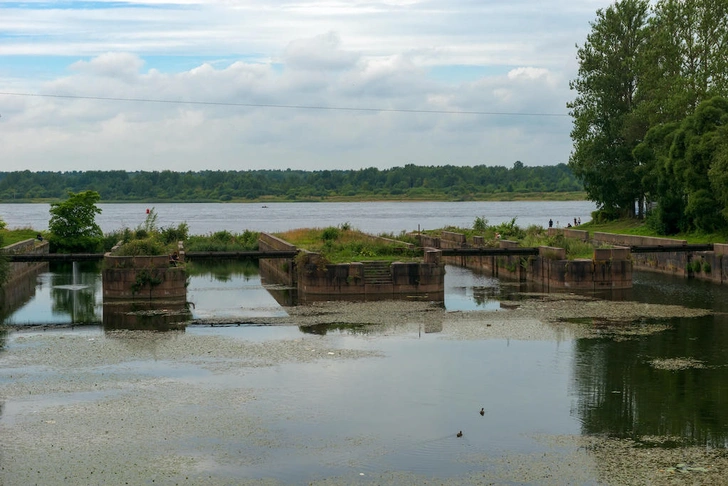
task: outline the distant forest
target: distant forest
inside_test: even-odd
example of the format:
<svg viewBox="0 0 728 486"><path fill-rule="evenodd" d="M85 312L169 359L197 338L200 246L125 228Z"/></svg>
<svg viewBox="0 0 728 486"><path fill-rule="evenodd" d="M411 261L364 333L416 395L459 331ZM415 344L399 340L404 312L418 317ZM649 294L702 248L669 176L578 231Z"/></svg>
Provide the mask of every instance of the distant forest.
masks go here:
<svg viewBox="0 0 728 486"><path fill-rule="evenodd" d="M473 200L509 198L509 193L526 194L581 192L583 187L566 164L550 166L528 167L517 161L511 169L501 166L418 166L411 164L390 169L332 170L305 171L299 170L204 171L192 172L154 171L105 171L35 172L28 171L0 172L0 202L66 199L68 192L92 190L100 194L103 201L186 201L321 200L341 198L366 199L388 198L447 200Z"/></svg>

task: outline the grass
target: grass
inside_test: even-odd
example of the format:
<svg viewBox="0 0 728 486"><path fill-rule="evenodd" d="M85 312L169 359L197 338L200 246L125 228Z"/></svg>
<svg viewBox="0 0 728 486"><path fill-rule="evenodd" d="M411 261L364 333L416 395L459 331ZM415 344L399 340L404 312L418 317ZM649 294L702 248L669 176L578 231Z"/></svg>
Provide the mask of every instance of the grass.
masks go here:
<svg viewBox="0 0 728 486"><path fill-rule="evenodd" d="M275 234L275 236L303 249L320 254L327 263L346 263L371 260L392 261L407 261L420 260L422 256L421 251L409 250L405 244L400 245L382 240L357 230L350 229L346 225L346 229L334 227L322 228L303 228ZM386 235L388 239L392 235Z"/></svg>
<svg viewBox="0 0 728 486"><path fill-rule="evenodd" d="M645 224L644 220L632 219L620 219L620 220L598 223L592 221L581 225L576 229L589 231L590 237L595 232L601 232L643 236L685 240L690 244L720 243L724 243L728 242L728 230L714 233L702 233L694 232L665 236L658 233Z"/></svg>
<svg viewBox="0 0 728 486"><path fill-rule="evenodd" d="M0 230L0 234L1 242L3 246L8 246L18 242L23 241L30 239L35 239L39 232L31 228L20 228L10 230L6 229Z"/></svg>
<svg viewBox="0 0 728 486"><path fill-rule="evenodd" d="M258 249L258 239L259 233L247 230L242 233L232 233L224 230L204 235L191 235L185 241L185 251L189 252L218 251L232 252L237 251L253 251Z"/></svg>

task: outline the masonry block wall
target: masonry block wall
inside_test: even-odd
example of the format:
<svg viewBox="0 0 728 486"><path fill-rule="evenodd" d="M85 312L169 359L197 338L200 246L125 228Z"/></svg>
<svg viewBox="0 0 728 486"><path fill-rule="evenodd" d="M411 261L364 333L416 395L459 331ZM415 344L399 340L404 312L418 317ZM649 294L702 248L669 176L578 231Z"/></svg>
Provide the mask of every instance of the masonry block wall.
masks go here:
<svg viewBox="0 0 728 486"><path fill-rule="evenodd" d="M705 252L687 252L683 251L669 252L638 253L632 254L634 268L641 270L651 271L679 276L687 278L695 278L716 283L723 283L728 281L728 256L726 256L728 245L724 244L714 244L714 250ZM680 246L688 244L686 240L638 236L595 232L592 238L593 242L600 242L617 245L632 246Z"/></svg>
<svg viewBox="0 0 728 486"><path fill-rule="evenodd" d="M624 248L595 251L593 259L583 259L567 260L564 248L539 247L539 256L472 256L442 257L447 263L474 269L492 276L514 280L534 282L541 285L545 290L595 290L632 288L632 265L629 249ZM474 238L472 244L468 244L464 235L460 234L443 232L440 241L432 241L432 237L427 241L428 245L440 248L463 248L483 246L483 240ZM499 248L518 247L518 242L500 239ZM586 232L578 230L562 230L557 231L575 231L573 236L583 239Z"/></svg>
<svg viewBox="0 0 728 486"><path fill-rule="evenodd" d="M111 299L124 299L133 300L156 299L185 300L187 287L186 283L187 275L184 267L170 266L169 255L155 256L114 256L109 253L104 256L102 276L104 300Z"/></svg>
<svg viewBox="0 0 728 486"><path fill-rule="evenodd" d="M259 259L259 271L264 280L291 287L296 286L296 265L294 259ZM293 245L268 233L260 233L258 241L260 251L295 251L298 249Z"/></svg>

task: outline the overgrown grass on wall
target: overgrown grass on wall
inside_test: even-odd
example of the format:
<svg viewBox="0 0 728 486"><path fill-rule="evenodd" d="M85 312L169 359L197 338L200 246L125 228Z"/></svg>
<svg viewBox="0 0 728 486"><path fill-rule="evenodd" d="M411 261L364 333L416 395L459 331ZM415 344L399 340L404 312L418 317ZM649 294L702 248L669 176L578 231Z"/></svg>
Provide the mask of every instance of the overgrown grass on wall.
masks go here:
<svg viewBox="0 0 728 486"><path fill-rule="evenodd" d="M410 250L404 244L400 245L368 235L358 230L349 229L340 227L329 227L325 228L303 228L275 234L275 236L296 246L320 254L327 263L345 263L371 260L394 261L409 261L422 259L422 250ZM389 234L386 238L390 238Z"/></svg>

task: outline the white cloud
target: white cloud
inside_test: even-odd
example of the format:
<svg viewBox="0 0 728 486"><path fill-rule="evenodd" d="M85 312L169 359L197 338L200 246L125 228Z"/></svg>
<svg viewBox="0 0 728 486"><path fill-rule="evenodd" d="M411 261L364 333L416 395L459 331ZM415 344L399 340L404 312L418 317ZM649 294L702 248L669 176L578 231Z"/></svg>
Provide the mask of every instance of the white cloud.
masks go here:
<svg viewBox="0 0 728 486"><path fill-rule="evenodd" d="M567 81L575 75L574 44L581 43L599 2L532 1L499 2L483 0L445 2L441 0L331 1L304 0L289 2L231 0L206 2L144 2L144 8L66 9L0 8L0 74L1 91L61 96L55 97L0 95L0 144L3 148L3 170L80 170L93 169L162 170L389 167L409 163L510 165L517 159L531 166L566 162L570 149L568 117L498 115L494 113L566 113L565 103L572 98ZM114 101L93 98L133 99L150 101ZM465 111L489 114L452 114Z"/></svg>

